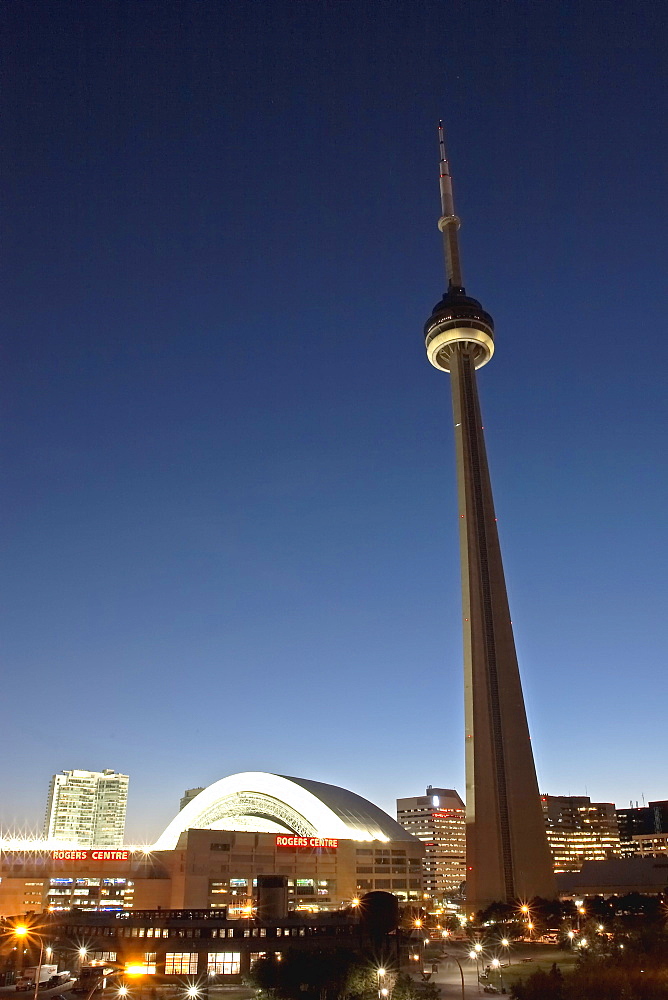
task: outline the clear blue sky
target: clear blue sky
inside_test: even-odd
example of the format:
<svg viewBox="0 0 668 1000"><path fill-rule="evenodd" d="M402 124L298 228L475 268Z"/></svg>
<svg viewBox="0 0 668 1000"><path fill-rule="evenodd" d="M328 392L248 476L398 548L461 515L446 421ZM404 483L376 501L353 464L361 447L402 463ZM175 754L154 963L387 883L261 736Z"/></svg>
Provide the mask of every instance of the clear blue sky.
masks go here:
<svg viewBox="0 0 668 1000"><path fill-rule="evenodd" d="M4 121L2 323L3 488L2 725L5 753L0 796L3 823L41 823L49 776L62 768L115 768L131 774L128 838L152 839L175 813L182 790L243 769L269 770L343 784L392 810L394 797L419 793L427 783L463 788L463 723L458 542L449 384L426 361L421 327L444 288L438 217L436 120L446 118L468 287L497 320L497 354L479 378L508 583L541 790L618 802L667 797L666 542L668 409L666 403L666 5L639 2L241 2L153 2L36 3L17 0L2 7Z"/></svg>

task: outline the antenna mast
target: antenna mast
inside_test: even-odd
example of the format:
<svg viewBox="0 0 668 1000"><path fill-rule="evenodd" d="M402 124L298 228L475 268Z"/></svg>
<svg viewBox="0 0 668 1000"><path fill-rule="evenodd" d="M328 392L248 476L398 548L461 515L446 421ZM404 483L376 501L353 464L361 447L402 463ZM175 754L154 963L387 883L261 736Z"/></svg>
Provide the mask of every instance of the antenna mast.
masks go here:
<svg viewBox="0 0 668 1000"><path fill-rule="evenodd" d="M457 232L460 225L460 219L455 215L452 185L449 165L446 153L443 123L440 120L438 128L440 163L440 188L442 215L438 222L438 227L443 236L443 242L448 290L463 289L461 267Z"/></svg>

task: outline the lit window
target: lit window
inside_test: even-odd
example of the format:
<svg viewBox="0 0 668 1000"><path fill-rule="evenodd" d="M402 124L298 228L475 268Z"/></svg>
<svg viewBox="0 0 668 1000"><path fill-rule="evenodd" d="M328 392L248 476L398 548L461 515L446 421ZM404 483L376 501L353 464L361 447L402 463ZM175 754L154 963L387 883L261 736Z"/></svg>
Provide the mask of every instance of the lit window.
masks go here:
<svg viewBox="0 0 668 1000"><path fill-rule="evenodd" d="M209 953L207 969L208 973L212 975L238 975L240 971L240 953L225 953Z"/></svg>
<svg viewBox="0 0 668 1000"><path fill-rule="evenodd" d="M190 953L180 952L178 953L167 953L165 961L165 974L190 975L197 974L198 957L197 953Z"/></svg>

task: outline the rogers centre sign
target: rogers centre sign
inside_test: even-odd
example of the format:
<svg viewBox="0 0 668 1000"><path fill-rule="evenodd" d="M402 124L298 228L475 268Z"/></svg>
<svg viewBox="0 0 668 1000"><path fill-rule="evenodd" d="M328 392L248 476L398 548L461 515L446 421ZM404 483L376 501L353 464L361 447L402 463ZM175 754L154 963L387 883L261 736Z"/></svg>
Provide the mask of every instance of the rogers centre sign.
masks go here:
<svg viewBox="0 0 668 1000"><path fill-rule="evenodd" d="M321 848L335 849L338 848L339 839L333 838L307 837L288 835L277 835L275 842L276 847L290 848L300 850L309 850Z"/></svg>
<svg viewBox="0 0 668 1000"><path fill-rule="evenodd" d="M105 860L129 860L130 854L129 850L100 849L86 850L65 849L61 850L51 850L51 860L82 861L92 860L96 861Z"/></svg>

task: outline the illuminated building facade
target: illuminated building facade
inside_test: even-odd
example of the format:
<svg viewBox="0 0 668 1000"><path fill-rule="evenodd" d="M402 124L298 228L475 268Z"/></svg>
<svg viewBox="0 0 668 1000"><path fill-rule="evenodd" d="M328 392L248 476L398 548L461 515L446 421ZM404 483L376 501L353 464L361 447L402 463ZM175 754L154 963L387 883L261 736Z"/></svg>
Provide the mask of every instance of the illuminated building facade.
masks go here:
<svg viewBox="0 0 668 1000"><path fill-rule="evenodd" d="M249 915L255 909L259 876L284 876L290 910L337 910L371 889L390 891L401 899L418 899L422 892L422 860L425 847L378 807L346 789L314 781L259 772L248 772L228 777L204 789L186 805L151 848L6 850L1 854L0 914L19 914L29 909L56 912L76 906L83 910L220 909L233 919Z"/></svg>
<svg viewBox="0 0 668 1000"><path fill-rule="evenodd" d="M466 843L465 806L455 789L434 788L430 785L423 796L397 799L397 820L404 829L423 842L425 850L423 865L423 892L440 902L459 896L462 885L466 878Z"/></svg>
<svg viewBox="0 0 668 1000"><path fill-rule="evenodd" d="M600 861L620 854L620 841L614 805L610 803L594 803L586 796L566 797L543 795L541 799L548 841L552 855L555 873L580 871L585 861Z"/></svg>
<svg viewBox="0 0 668 1000"><path fill-rule="evenodd" d="M633 836L633 853L641 856L664 857L668 857L668 833L654 833L650 834L642 834Z"/></svg>
<svg viewBox="0 0 668 1000"><path fill-rule="evenodd" d="M121 847L124 839L129 777L110 770L99 772L79 770L69 770L53 776L49 788L44 828L44 838L51 843L59 842L74 847Z"/></svg>
<svg viewBox="0 0 668 1000"><path fill-rule="evenodd" d="M86 972L94 971L93 965L111 963L124 972L121 982L130 977L130 997L138 990L140 998L147 986L169 985L180 987L180 995L186 996L188 985L197 983L196 996L205 995L211 986L239 983L255 961L265 956L279 961L285 951L316 952L346 948L382 956L397 956L398 937L390 936L388 926L374 928L372 914L365 915L364 905L337 913L276 915L268 919L228 920L223 912L216 910L136 910L123 913L77 913L45 915L40 921L39 933L53 950L52 959L61 966L72 967L73 956L85 950ZM37 962L36 935L32 940L31 961ZM0 957L4 945L0 940Z"/></svg>
<svg viewBox="0 0 668 1000"><path fill-rule="evenodd" d="M554 897L556 890L544 826L509 609L475 373L491 359L494 351L494 323L478 301L465 294L461 269L458 236L460 221L455 213L450 172L445 150L443 130L439 125L441 213L438 225L443 237L448 288L424 326L428 360L437 370L450 373L455 434L459 511L464 647L467 906L472 912L495 901L513 902L519 898Z"/></svg>
<svg viewBox="0 0 668 1000"><path fill-rule="evenodd" d="M638 837L659 834L668 834L668 801L664 800L649 802L649 805L617 809L616 814L618 823L622 856L630 856L638 852Z"/></svg>

